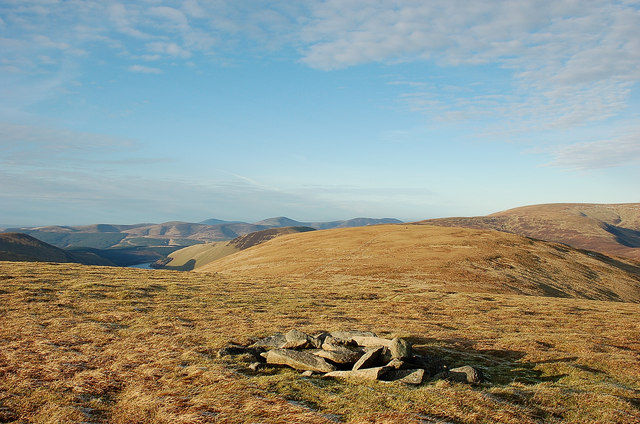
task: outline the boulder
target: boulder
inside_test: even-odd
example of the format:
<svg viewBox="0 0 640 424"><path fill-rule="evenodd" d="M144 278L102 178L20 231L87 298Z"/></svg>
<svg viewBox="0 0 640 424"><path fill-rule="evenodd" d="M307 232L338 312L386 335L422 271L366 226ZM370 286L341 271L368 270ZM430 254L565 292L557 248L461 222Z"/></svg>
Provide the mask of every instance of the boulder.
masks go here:
<svg viewBox="0 0 640 424"><path fill-rule="evenodd" d="M407 340L399 338L394 338L391 342L389 348L391 355L392 359L407 359L412 357L412 346Z"/></svg>
<svg viewBox="0 0 640 424"><path fill-rule="evenodd" d="M395 381L400 382L411 385L420 385L424 379L425 371L422 369L408 369L404 370L391 370L386 373L384 377L385 381Z"/></svg>
<svg viewBox="0 0 640 424"><path fill-rule="evenodd" d="M381 354L383 350L383 347L377 347L366 352L361 356L359 360L355 363L353 367L353 371L355 371L364 368L370 368L375 366L379 364Z"/></svg>
<svg viewBox="0 0 640 424"><path fill-rule="evenodd" d="M333 337L334 336L327 336L323 341L322 346L321 344L322 349L327 350L338 350L345 347L358 347L357 343L351 339L346 340Z"/></svg>
<svg viewBox="0 0 640 424"><path fill-rule="evenodd" d="M279 347L286 349L293 349L306 348L312 346L311 337L305 333L295 329L293 329L285 334L285 343Z"/></svg>
<svg viewBox="0 0 640 424"><path fill-rule="evenodd" d="M285 335L279 333L275 334L261 339L249 346L249 347L270 349L273 348L279 348L287 342Z"/></svg>
<svg viewBox="0 0 640 424"><path fill-rule="evenodd" d="M336 367L328 363L322 358L307 352L288 349L271 349L264 355L268 364L279 365L285 365L298 370L304 371L311 370L309 371L326 372L335 371Z"/></svg>
<svg viewBox="0 0 640 424"><path fill-rule="evenodd" d="M482 371L476 368L469 366L465 366L461 367L455 368L449 370L447 374L447 378L457 381L469 383L476 384L480 383L484 381L484 377Z"/></svg>
<svg viewBox="0 0 640 424"><path fill-rule="evenodd" d="M373 368L364 368L356 370L346 371L336 371L330 372L324 375L324 377L331 378L343 378L348 379L353 378L371 380L378 380L388 372L388 367L375 367Z"/></svg>
<svg viewBox="0 0 640 424"><path fill-rule="evenodd" d="M410 366L409 365L400 359L393 359L389 362L388 362L386 366L389 366L387 367L397 370L406 369Z"/></svg>
<svg viewBox="0 0 640 424"><path fill-rule="evenodd" d="M312 352L315 355L323 358L335 363L344 365L355 364L362 355L362 353L357 352L344 348L340 349L334 350L320 350Z"/></svg>

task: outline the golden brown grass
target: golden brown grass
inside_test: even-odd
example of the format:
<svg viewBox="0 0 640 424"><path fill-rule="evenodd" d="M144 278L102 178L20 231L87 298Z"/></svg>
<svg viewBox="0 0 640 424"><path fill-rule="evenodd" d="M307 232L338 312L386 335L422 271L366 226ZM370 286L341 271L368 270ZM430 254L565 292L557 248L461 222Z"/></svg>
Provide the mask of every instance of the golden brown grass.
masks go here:
<svg viewBox="0 0 640 424"><path fill-rule="evenodd" d="M398 283L401 290L500 293L520 294L640 302L640 264L628 261L611 259L597 254L588 254L566 246L534 240L516 235L495 231L403 224L326 230L282 236L198 268L195 272L217 272L236 277L285 278L315 279L339 284L343 280L372 284L382 281Z"/></svg>
<svg viewBox="0 0 640 424"><path fill-rule="evenodd" d="M489 423L591 422L605 423L640 422L640 330L638 326L640 304L489 293L454 293L445 286L422 289L401 280L239 278L216 275L58 264L0 262L0 422L229 423L377 423L420 422ZM215 350L231 340L241 342L294 327L308 332L349 328L372 330L382 335L410 336L419 350L445 357L453 365L471 364L483 369L492 382L477 387L443 381L429 382L416 388L394 384L351 382L301 378L295 371L273 370L254 376L236 362L216 359Z"/></svg>

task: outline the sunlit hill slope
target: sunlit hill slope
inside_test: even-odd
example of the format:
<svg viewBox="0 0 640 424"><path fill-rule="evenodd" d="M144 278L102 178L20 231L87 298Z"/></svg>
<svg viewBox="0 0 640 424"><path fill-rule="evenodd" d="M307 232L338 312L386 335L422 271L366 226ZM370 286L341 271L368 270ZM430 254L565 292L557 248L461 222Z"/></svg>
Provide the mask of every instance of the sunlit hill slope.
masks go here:
<svg viewBox="0 0 640 424"><path fill-rule="evenodd" d="M400 292L403 288L459 292L506 293L634 302L640 302L640 268L637 263L613 259L603 255L584 252L565 246L501 232L414 224L402 224L328 230L286 235L212 262L194 271L199 272L216 272L235 277L242 277L357 282L393 281L398 283Z"/></svg>

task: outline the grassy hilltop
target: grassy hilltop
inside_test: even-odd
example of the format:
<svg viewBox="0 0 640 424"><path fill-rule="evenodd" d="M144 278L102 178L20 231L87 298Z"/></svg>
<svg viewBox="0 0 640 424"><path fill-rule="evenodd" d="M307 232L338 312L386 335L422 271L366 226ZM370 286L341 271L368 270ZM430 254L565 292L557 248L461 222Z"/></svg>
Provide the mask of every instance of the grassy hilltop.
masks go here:
<svg viewBox="0 0 640 424"><path fill-rule="evenodd" d="M640 339L638 291L639 264L503 233L486 231L399 225L287 234L206 265L211 272L190 273L43 263L0 262L0 422L16 422L297 423L432 423L640 422ZM301 378L297 372L277 369L255 375L238 362L216 358L216 351L230 341L244 342L293 327L312 333L321 330L356 329L371 330L383 335L409 337L420 352L441 356L451 365L468 364L481 368L491 381L478 386L434 380L416 388L395 384Z"/></svg>

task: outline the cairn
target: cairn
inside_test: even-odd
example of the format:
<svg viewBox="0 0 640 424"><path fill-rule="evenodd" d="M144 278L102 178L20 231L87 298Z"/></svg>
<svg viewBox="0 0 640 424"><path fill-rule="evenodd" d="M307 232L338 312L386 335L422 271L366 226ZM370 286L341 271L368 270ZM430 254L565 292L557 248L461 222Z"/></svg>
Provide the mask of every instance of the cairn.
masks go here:
<svg viewBox="0 0 640 424"><path fill-rule="evenodd" d="M415 353L411 344L408 340L400 338L386 339L366 331L347 331L325 332L312 336L293 328L285 334L278 333L261 339L248 346L230 344L218 351L218 357L242 355L244 361L251 362L250 369L257 371L266 366L286 366L302 372L304 377L319 376L330 378L375 380L389 382L399 382L411 385L419 385L430 379L445 379L474 384L484 381L483 373L477 368L466 366L450 369L440 358Z"/></svg>

